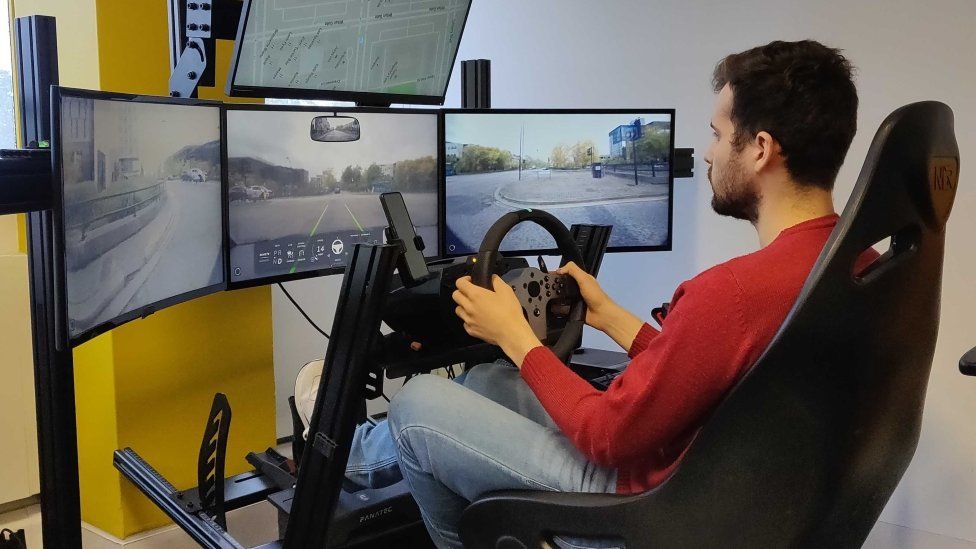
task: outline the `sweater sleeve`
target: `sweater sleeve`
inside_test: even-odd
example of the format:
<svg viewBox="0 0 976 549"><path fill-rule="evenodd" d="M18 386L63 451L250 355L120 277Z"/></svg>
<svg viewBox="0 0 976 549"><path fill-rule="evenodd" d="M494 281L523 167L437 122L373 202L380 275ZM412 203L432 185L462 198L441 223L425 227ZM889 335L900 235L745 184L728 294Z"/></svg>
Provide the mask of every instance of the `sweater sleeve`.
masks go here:
<svg viewBox="0 0 976 549"><path fill-rule="evenodd" d="M644 350L636 354L626 370L602 393L567 368L545 347L535 348L526 356L521 369L522 375L560 429L588 459L603 466L618 467L639 463L667 446L695 425L723 396L736 380L753 353L747 336L743 312L741 288L728 268L720 265L681 285L672 300L672 307L659 333L650 338Z"/></svg>
<svg viewBox="0 0 976 549"><path fill-rule="evenodd" d="M650 343L659 333L649 323L644 323L637 334L631 345L628 355L632 359L645 350Z"/></svg>

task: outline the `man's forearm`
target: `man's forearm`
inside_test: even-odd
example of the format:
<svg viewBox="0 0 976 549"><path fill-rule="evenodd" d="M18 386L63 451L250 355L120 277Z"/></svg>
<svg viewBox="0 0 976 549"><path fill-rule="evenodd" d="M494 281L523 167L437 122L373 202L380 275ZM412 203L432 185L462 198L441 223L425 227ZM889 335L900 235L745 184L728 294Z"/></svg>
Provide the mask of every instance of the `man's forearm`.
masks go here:
<svg viewBox="0 0 976 549"><path fill-rule="evenodd" d="M614 340L625 351L629 353L633 342L644 323L642 320L618 305L614 304L614 311L606 318L606 325L601 330Z"/></svg>
<svg viewBox="0 0 976 549"><path fill-rule="evenodd" d="M499 346L502 350L516 366L521 367L525 357L531 350L543 344L540 341L534 334L527 324L524 328L517 328L512 330L503 340L498 342Z"/></svg>

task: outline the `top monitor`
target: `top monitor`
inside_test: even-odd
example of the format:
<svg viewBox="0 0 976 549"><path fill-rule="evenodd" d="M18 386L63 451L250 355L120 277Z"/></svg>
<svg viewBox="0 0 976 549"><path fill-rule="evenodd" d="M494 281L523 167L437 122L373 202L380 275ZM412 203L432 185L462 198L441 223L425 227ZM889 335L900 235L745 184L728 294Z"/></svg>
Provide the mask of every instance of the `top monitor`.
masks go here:
<svg viewBox="0 0 976 549"><path fill-rule="evenodd" d="M444 132L445 188L443 238L446 255L453 256L476 253L485 234L495 220L510 211L535 208L549 211L567 225L578 224L613 225L608 251L671 250L672 174L674 110L638 109L633 110L473 110L445 111ZM555 250L555 242L542 228L524 223L511 231L502 244L501 251L513 253L541 253Z"/></svg>
<svg viewBox="0 0 976 549"><path fill-rule="evenodd" d="M354 101L366 104L411 103L441 105L444 98L471 2L465 0L246 0L238 33L227 89L228 95Z"/></svg>

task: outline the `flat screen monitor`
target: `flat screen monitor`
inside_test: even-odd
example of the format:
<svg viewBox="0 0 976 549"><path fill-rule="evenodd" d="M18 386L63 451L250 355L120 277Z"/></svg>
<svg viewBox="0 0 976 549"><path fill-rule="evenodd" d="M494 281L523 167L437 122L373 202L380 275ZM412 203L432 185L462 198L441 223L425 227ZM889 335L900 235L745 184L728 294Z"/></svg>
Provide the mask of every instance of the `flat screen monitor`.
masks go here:
<svg viewBox="0 0 976 549"><path fill-rule="evenodd" d="M63 253L65 301L69 336L75 344L120 324L179 302L224 288L224 267L220 106L197 101L145 98L61 89L54 96L53 154L59 201L59 245Z"/></svg>
<svg viewBox="0 0 976 549"><path fill-rule="evenodd" d="M476 253L484 236L492 224L507 212L523 209L542 209L556 216L568 226L579 223L613 225L608 251L671 250L673 175L672 170L674 109L636 109L626 110L448 110L444 112L444 163L445 182L443 240L448 257ZM527 223L517 226L504 240L501 250L513 254L545 253L555 251L555 241L540 227Z"/></svg>
<svg viewBox="0 0 976 549"><path fill-rule="evenodd" d="M435 111L382 109L328 110L258 107L228 107L226 115L230 282L237 286L342 272L356 243L382 243L387 222L379 197L382 193L400 191L418 232L425 242L425 255L436 258L439 248L438 139L438 116Z"/></svg>
<svg viewBox="0 0 976 549"><path fill-rule="evenodd" d="M340 100L375 105L398 103L442 105L470 7L471 0L245 0L227 84L227 94L242 96Z"/></svg>

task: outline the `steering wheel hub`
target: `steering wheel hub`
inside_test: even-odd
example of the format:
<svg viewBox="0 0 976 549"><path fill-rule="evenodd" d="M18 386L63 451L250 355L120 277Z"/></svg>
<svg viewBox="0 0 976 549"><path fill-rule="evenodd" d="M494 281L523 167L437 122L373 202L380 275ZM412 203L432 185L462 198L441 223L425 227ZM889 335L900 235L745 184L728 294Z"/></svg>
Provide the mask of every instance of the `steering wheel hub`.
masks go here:
<svg viewBox="0 0 976 549"><path fill-rule="evenodd" d="M575 281L570 276L544 272L536 268L527 267L510 270L502 275L502 279L511 287L519 301L525 317L536 336L562 360L566 362L582 336L585 316L585 305ZM562 256L561 266L571 261L582 266L581 254L568 229L557 218L542 210L522 210L507 214L498 220L488 231L483 241L477 258L470 261L473 283L492 290L492 280L500 256L499 247L505 236L518 224L527 221L536 223L552 235Z"/></svg>

